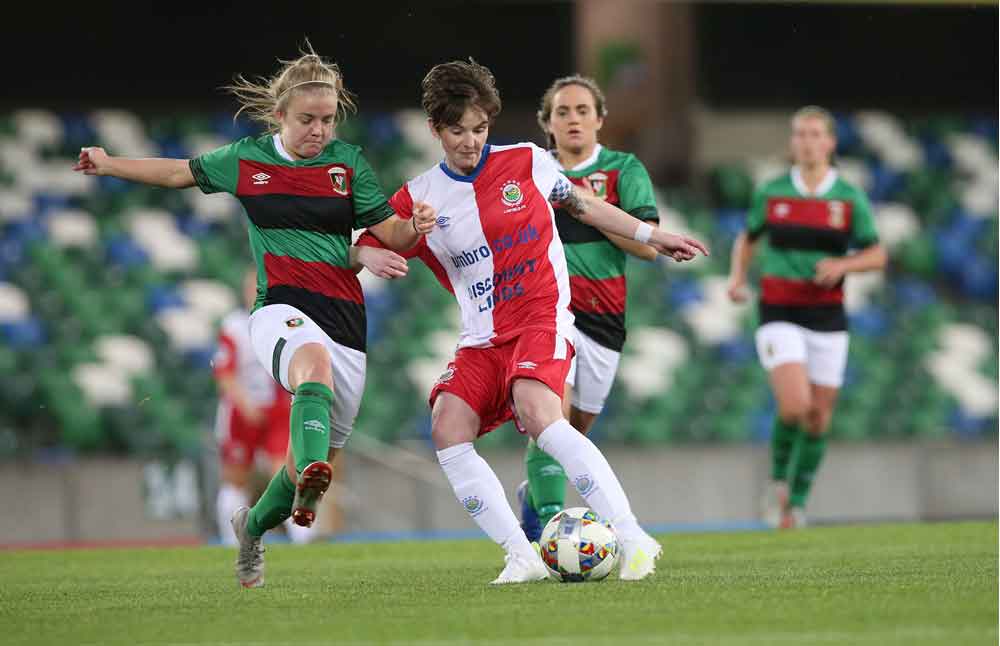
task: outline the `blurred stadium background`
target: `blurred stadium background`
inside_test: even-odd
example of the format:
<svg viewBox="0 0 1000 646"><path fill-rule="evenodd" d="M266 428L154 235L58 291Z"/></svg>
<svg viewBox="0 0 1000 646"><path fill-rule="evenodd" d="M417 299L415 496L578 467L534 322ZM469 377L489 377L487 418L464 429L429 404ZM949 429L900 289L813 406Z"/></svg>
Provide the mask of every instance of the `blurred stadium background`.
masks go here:
<svg viewBox="0 0 1000 646"><path fill-rule="evenodd" d="M339 138L362 145L388 193L440 157L417 108L419 81L432 63L471 55L494 70L505 104L492 141L544 141L533 119L539 97L552 78L581 70L603 84L611 108L601 141L638 154L655 178L664 227L691 231L712 243L713 256L684 266L630 261L629 339L616 386L593 435L622 475L642 519L663 526L735 526L753 521L758 490L767 477L766 447L775 408L752 344L755 308L733 306L724 298L729 246L740 230L754 185L782 171L790 112L804 103L820 103L836 112L840 171L869 192L892 265L884 275L854 276L848 282L852 338L847 382L833 422L834 443L810 508L819 521L995 516L997 507L998 247L997 5L989 3L695 4L587 0L578 2L415 3L388 6L376 16L363 8L299 7L275 25L252 4L144 10L113 3L62 15L41 40L29 31L5 34L5 50L37 53L34 64L12 70L0 103L0 440L0 544L210 539L216 463L212 427L216 396L210 370L218 319L237 305L237 286L249 258L243 215L232 197L146 188L107 178L86 178L69 170L81 145L102 144L114 155L191 157L256 129L232 118L234 104L217 89L237 73L267 75L308 36L320 54L340 61L361 113L340 127ZM400 283L364 278L369 318L369 384L334 496L343 512L332 531L351 538L374 532L474 532L432 460L426 393L452 353L457 331L452 300L420 266ZM506 426L481 441L510 492L518 484L523 438Z"/></svg>

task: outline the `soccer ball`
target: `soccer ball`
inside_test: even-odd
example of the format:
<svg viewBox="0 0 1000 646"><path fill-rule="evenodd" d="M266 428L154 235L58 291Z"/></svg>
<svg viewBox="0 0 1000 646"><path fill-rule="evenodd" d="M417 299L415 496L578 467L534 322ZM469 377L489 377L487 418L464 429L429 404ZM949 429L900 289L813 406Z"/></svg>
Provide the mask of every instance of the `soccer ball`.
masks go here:
<svg viewBox="0 0 1000 646"><path fill-rule="evenodd" d="M582 507L564 509L556 514L543 529L539 543L541 556L552 578L562 582L596 581L607 577L617 562L619 551L618 539L611 525L590 509Z"/></svg>

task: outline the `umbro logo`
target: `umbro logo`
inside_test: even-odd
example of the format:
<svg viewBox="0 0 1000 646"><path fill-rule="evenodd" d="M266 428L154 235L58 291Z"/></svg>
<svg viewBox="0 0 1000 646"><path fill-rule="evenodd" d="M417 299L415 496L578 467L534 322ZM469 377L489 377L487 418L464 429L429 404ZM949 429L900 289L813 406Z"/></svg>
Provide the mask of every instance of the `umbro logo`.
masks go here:
<svg viewBox="0 0 1000 646"><path fill-rule="evenodd" d="M267 184L271 177L271 176L265 173L261 172L251 176L251 179L253 179L255 185L262 185Z"/></svg>
<svg viewBox="0 0 1000 646"><path fill-rule="evenodd" d="M304 429L319 432L324 432L324 426L321 421L317 420L308 420L303 423Z"/></svg>
<svg viewBox="0 0 1000 646"><path fill-rule="evenodd" d="M516 364L518 368L528 370L532 370L537 368L537 364L533 362L529 361L524 361Z"/></svg>

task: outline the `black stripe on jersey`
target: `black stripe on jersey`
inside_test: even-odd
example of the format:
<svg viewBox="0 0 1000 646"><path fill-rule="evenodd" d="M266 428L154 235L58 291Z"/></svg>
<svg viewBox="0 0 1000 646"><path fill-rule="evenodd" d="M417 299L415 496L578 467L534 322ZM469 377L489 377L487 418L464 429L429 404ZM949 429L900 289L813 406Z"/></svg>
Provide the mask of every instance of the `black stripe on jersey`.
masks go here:
<svg viewBox="0 0 1000 646"><path fill-rule="evenodd" d="M644 221L654 221L659 222L660 219L658 213L657 208L653 206L641 206L628 211L629 214L638 219Z"/></svg>
<svg viewBox="0 0 1000 646"><path fill-rule="evenodd" d="M609 240L597 229L584 223L573 217L564 209L556 209L556 224L560 239L564 244L575 244Z"/></svg>
<svg viewBox="0 0 1000 646"><path fill-rule="evenodd" d="M278 285L268 288L264 305L285 304L298 308L320 327L333 341L342 345L362 352L366 352L366 314L364 305L345 300L330 298L303 288L285 285Z"/></svg>
<svg viewBox="0 0 1000 646"><path fill-rule="evenodd" d="M602 346L621 353L626 338L625 321L625 314L618 314L583 312L573 310L576 328L582 332Z"/></svg>
<svg viewBox="0 0 1000 646"><path fill-rule="evenodd" d="M761 324L772 322L790 322L818 332L829 332L844 331L848 329L846 312L843 305L797 306L785 306L759 303L759 316Z"/></svg>
<svg viewBox="0 0 1000 646"><path fill-rule="evenodd" d="M836 255L843 255L847 252L850 240L849 232L792 225L776 225L768 223L767 228L770 246L777 249L807 251L818 251Z"/></svg>
<svg viewBox="0 0 1000 646"><path fill-rule="evenodd" d="M243 195L239 197L252 223L261 229L293 229L351 236L354 222L354 210L352 202L349 198L268 194L266 195Z"/></svg>

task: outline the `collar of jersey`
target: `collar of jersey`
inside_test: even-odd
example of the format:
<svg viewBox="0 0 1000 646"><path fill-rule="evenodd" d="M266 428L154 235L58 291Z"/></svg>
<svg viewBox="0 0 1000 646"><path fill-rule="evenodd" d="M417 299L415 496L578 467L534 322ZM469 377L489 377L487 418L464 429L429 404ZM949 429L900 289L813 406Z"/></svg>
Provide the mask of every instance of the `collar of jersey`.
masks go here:
<svg viewBox="0 0 1000 646"><path fill-rule="evenodd" d="M300 160L295 158L285 149L278 133L275 133L272 137L272 144L277 155L283 159L294 164L307 163L313 161L324 154L325 150L320 152L320 154L313 158Z"/></svg>
<svg viewBox="0 0 1000 646"><path fill-rule="evenodd" d="M794 166L791 171L791 176L792 182L797 191L805 197L819 197L824 195L832 189L839 175L834 167L830 167L826 174L817 187L816 191L811 193L805 183L802 175L801 170L798 166Z"/></svg>
<svg viewBox="0 0 1000 646"><path fill-rule="evenodd" d="M564 172L571 173L578 173L586 170L591 166L597 163L598 158L603 149L601 144L597 143L593 152L589 157L572 168L563 168L560 162L560 167ZM551 150L550 152L558 164L558 158L556 150Z"/></svg>
<svg viewBox="0 0 1000 646"><path fill-rule="evenodd" d="M444 173L453 180L472 183L478 176L485 164L490 151L490 145L486 144L483 149L480 160L474 170L468 175L463 175L456 173L449 168L445 161L440 162L439 166Z"/></svg>

